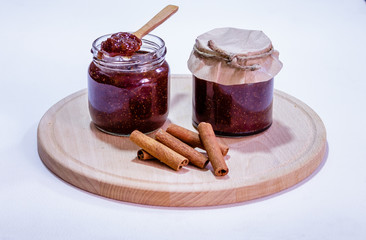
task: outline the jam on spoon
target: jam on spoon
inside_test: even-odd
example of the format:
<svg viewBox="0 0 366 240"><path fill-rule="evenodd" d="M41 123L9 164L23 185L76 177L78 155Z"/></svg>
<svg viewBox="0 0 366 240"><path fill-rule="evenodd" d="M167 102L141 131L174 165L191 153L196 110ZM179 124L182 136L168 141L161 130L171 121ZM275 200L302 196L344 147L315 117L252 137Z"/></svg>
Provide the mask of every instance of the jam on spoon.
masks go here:
<svg viewBox="0 0 366 240"><path fill-rule="evenodd" d="M101 46L101 50L108 53L111 57L120 55L125 56L131 56L140 49L142 43L141 39L140 39L133 34L126 32L120 32L112 34L107 40L106 40L102 42Z"/></svg>

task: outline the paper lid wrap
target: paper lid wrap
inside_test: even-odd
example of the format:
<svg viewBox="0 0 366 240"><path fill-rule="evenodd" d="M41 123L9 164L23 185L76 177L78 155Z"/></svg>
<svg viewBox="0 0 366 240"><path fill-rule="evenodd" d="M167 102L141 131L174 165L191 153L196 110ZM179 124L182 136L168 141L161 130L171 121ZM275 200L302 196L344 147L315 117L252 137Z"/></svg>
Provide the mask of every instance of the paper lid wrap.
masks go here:
<svg viewBox="0 0 366 240"><path fill-rule="evenodd" d="M231 28L217 28L198 36L188 62L188 67L194 76L201 79L218 83L225 85L234 85L248 83L253 83L266 81L271 79L278 74L282 67L282 63L279 60L279 52L274 49L270 40L262 31Z"/></svg>

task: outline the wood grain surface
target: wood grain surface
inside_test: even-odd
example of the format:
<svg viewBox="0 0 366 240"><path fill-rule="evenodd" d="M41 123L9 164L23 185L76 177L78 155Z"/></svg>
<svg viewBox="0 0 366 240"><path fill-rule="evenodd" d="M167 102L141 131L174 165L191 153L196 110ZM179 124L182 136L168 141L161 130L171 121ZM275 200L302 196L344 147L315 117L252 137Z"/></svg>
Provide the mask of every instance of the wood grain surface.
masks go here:
<svg viewBox="0 0 366 240"><path fill-rule="evenodd" d="M326 144L326 130L319 116L309 107L299 100L275 89L274 98L274 121L271 127L264 132L253 136L234 138L219 138L220 141L230 146L230 151L225 158L229 169L229 174L223 177L215 177L210 164L204 170L189 165L177 172L157 161L142 161L137 159L136 153L139 148L126 137L112 136L97 130L91 122L87 104L87 89L69 95L54 105L48 110L40 121L37 136L39 157L53 173L72 185L89 192L109 198L141 204L165 206L210 206L241 202L273 194L297 184L313 173L325 158ZM171 101L169 117L163 129L171 122L193 130L191 120L191 82L191 75L173 75L171 79Z"/></svg>

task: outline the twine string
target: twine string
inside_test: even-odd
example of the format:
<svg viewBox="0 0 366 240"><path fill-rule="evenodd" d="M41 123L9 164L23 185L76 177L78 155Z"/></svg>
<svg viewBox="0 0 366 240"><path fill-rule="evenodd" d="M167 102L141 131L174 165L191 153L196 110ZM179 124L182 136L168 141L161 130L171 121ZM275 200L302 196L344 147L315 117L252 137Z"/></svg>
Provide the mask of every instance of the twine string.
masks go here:
<svg viewBox="0 0 366 240"><path fill-rule="evenodd" d="M236 54L231 53L219 48L213 40L209 40L208 43L208 47L216 53L217 54L212 54L199 50L194 44L194 51L201 55L201 56L209 58L216 58L226 60L227 64L233 67L243 70L248 70L252 71L260 69L262 67L258 64L248 65L245 65L248 59L249 60L257 59L261 58L266 57L272 54L274 50L273 50L272 46L269 51L259 54L251 56L240 56Z"/></svg>

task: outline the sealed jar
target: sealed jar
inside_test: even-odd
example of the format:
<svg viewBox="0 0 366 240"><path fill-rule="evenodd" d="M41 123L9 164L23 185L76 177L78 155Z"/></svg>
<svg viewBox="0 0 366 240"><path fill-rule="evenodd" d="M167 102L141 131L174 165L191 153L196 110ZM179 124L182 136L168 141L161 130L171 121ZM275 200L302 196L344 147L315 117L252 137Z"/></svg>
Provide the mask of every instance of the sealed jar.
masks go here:
<svg viewBox="0 0 366 240"><path fill-rule="evenodd" d="M188 67L193 76L193 96L192 101L193 107L192 120L195 127L201 122L207 122L211 124L216 134L224 136L241 136L253 134L266 130L272 125L274 77L282 67L282 63L278 60L279 53L274 49L270 40L262 31L231 28L217 28L198 36L192 52L188 61Z"/></svg>
<svg viewBox="0 0 366 240"><path fill-rule="evenodd" d="M101 50L101 43L112 35L108 34L100 37L93 42L91 51L93 55L93 59L89 66L88 73L88 98L89 110L92 121L97 128L107 133L117 135L128 135L134 130L138 130L144 133L152 132L162 126L167 119L169 106L170 80L169 66L165 59L166 51L166 47L164 41L160 38L154 35L148 34L142 40L141 48L131 56L111 56Z"/></svg>

